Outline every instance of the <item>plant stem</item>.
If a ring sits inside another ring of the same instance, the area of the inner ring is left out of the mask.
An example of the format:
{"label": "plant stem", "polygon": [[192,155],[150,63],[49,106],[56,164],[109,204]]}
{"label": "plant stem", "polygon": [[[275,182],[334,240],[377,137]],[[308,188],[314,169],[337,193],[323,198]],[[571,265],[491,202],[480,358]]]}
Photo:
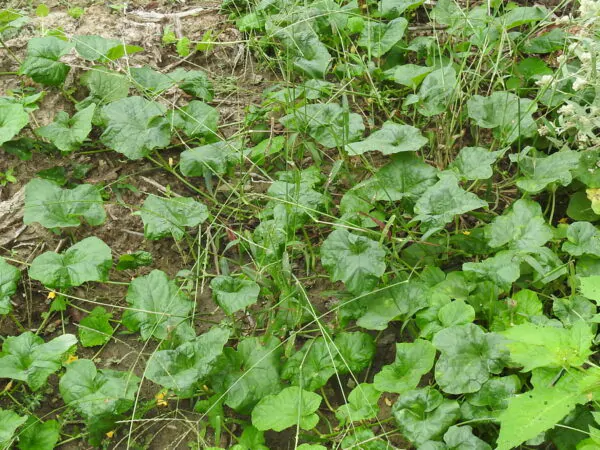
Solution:
{"label": "plant stem", "polygon": [[14,61],[20,65],[22,64],[22,62],[12,50],[6,45],[4,41],[0,38],[0,45],[4,48]]}

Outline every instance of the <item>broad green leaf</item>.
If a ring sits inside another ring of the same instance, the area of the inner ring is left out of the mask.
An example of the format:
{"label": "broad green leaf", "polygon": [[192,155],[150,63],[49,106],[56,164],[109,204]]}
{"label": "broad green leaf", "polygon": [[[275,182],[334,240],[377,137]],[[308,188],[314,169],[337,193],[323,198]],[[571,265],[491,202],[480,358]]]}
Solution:
{"label": "broad green leaf", "polygon": [[106,57],[109,61],[113,61],[120,58],[140,52],[144,51],[143,47],[132,45],[126,45],[123,44],[113,47],[106,53]]}
{"label": "broad green leaf", "polygon": [[0,104],[0,146],[14,138],[29,122],[29,117],[21,104]]}
{"label": "broad green leaf", "polygon": [[417,282],[409,281],[410,282],[397,283],[378,290],[357,300],[359,309],[357,316],[357,325],[366,329],[375,330],[383,330],[387,328],[390,321],[397,320],[407,320],[419,310],[427,307],[430,294],[427,288],[422,284]]}
{"label": "broad green leaf", "polygon": [[148,66],[144,66],[139,68],[130,68],[130,74],[137,88],[153,94],[159,94],[168,89],[174,85],[174,80],[170,77],[155,70]]}
{"label": "broad green leaf", "polygon": [[286,362],[282,371],[282,379],[290,380],[292,384],[306,390],[313,391],[318,389],[325,385],[330,378],[336,373],[337,365],[341,366],[335,346],[321,337],[306,341],[302,349],[293,354]]}
{"label": "broad green leaf", "polygon": [[25,187],[24,223],[29,224],[36,222],[47,228],[68,227],[80,226],[83,217],[90,225],[99,225],[105,222],[106,216],[103,206],[103,202],[99,190],[96,186],[86,184],[80,185],[73,189],[62,189],[54,183],[43,179],[32,179]]}
{"label": "broad green leaf", "polygon": [[322,399],[319,395],[302,389],[298,387],[293,386],[283,389],[279,394],[265,396],[255,407],[252,412],[252,423],[258,430],[272,430],[279,432],[287,428],[298,425],[301,429],[309,431],[317,425],[319,418],[315,411],[317,411],[321,403]]}
{"label": "broad green leaf", "polygon": [[122,45],[121,41],[117,39],[109,39],[96,35],[80,35],[74,37],[73,40],[75,44],[75,48],[81,57],[89,61],[95,61],[106,58],[107,53],[113,48]]}
{"label": "broad green leaf", "polygon": [[138,268],[138,267],[149,266],[153,263],[153,257],[151,253],[144,251],[136,251],[136,252],[125,254],[120,256],[118,262],[116,266],[116,270],[132,270]]}
{"label": "broad green leaf", "polygon": [[543,154],[537,154],[530,150],[526,149],[520,154],[514,155],[510,155],[511,162],[517,162],[522,175],[516,182],[517,186],[522,190],[531,194],[536,194],[543,190],[550,184],[559,184],[566,187],[572,180],[572,171],[576,169],[579,163],[580,153],[569,150],[563,150],[547,156]]}
{"label": "broad green leaf", "polygon": [[173,125],[177,128],[182,129],[188,137],[203,137],[201,136],[212,137],[217,136],[217,132],[219,117],[218,110],[200,101],[192,101],[187,105],[176,110],[173,114]]}
{"label": "broad green leaf", "polygon": [[344,229],[337,229],[332,232],[323,243],[321,247],[321,260],[322,264],[330,274],[332,281],[342,281],[348,291],[357,294],[366,292],[373,288],[384,273],[386,268],[385,257],[385,249],[376,241],[351,233]]}
{"label": "broad green leaf", "polygon": [[571,224],[570,224],[567,230],[567,242],[563,243],[562,250],[573,256],[581,256],[585,254],[600,257],[600,234],[595,226],[588,222],[576,222]]}
{"label": "broad green leaf", "polygon": [[582,277],[579,278],[580,284],[579,288],[583,296],[589,299],[593,300],[598,304],[600,304],[600,275],[590,275],[592,276]]}
{"label": "broad green leaf", "polygon": [[342,374],[350,372],[357,373],[369,366],[375,354],[376,348],[373,338],[369,334],[361,332],[343,332],[336,335],[334,341],[334,347],[338,353],[339,361],[337,371]]}
{"label": "broad green leaf", "polygon": [[93,123],[98,126],[101,122],[101,107],[115,101],[127,97],[129,92],[130,84],[125,76],[101,66],[95,66],[83,74],[79,80],[82,85],[88,88],[90,94],[76,106],[79,110],[87,107],[93,103],[97,106]]}
{"label": "broad green leaf", "polygon": [[29,39],[27,47],[27,56],[20,68],[19,73],[31,77],[35,82],[51,86],[57,86],[62,84],[70,70],[70,66],[59,61],[60,58],[68,53],[73,45],[54,36],[47,36],[45,37],[37,37]]}
{"label": "broad green leaf", "polygon": [[[384,71],[385,79],[392,80],[397,83],[414,89],[421,84],[424,79],[434,68],[430,67],[422,66],[411,64],[404,64],[391,69]],[[382,3],[389,1],[399,1],[397,0],[382,0]]]}
{"label": "broad green leaf", "polygon": [[450,327],[456,325],[462,325],[473,322],[475,319],[475,309],[460,298],[443,306],[439,309],[438,316],[439,321],[444,328]]}
{"label": "broad green leaf", "polygon": [[471,393],[480,390],[483,384],[494,374],[500,373],[504,367],[508,356],[508,352],[501,336],[494,333],[486,333],[478,326],[474,324],[464,324],[443,329],[434,336],[433,345],[442,353],[435,366],[435,380],[444,392],[451,394]]}
{"label": "broad green leaf", "polygon": [[59,384],[60,393],[65,403],[75,409],[87,420],[98,420],[104,417],[122,414],[131,408],[134,403],[140,379],[131,372],[122,372],[105,369],[99,371],[91,360],[81,359],[68,364],[66,373],[62,377]]}
{"label": "broad green leaf", "polygon": [[315,186],[321,183],[321,175],[317,171],[310,169],[302,171],[294,171],[280,172],[279,176],[279,180],[272,183],[267,192],[270,198],[268,206],[273,209],[273,214],[277,220],[285,222],[287,227],[298,228],[305,222],[307,217],[322,209],[326,202],[326,198],[322,193],[315,190]]}
{"label": "broad green leaf", "polygon": [[391,19],[395,18],[401,15],[406,11],[411,11],[417,8],[424,3],[424,0],[380,0],[378,4],[378,10],[382,17],[386,18]]}
{"label": "broad green leaf", "polygon": [[563,49],[565,45],[567,34],[562,28],[552,28],[549,32],[538,35],[536,34],[528,34],[529,38],[524,41],[522,45],[522,51],[526,53],[535,54],[544,54]]}
{"label": "broad green leaf", "polygon": [[92,120],[95,110],[95,103],[90,105],[76,113],[71,119],[66,112],[60,111],[55,118],[54,122],[46,126],[35,129],[35,134],[48,140],[57,147],[60,151],[68,153],[78,149],[88,136],[92,128]]}
{"label": "broad green leaf", "polygon": [[9,450],[9,446],[13,441],[14,435],[17,429],[27,421],[27,416],[20,416],[15,412],[11,410],[6,410],[0,409],[0,446],[5,449]]}
{"label": "broad green leaf", "polygon": [[61,254],[50,251],[44,253],[34,259],[29,269],[29,277],[39,281],[45,286],[51,288],[65,288],[79,286],[88,281],[107,281],[108,273],[112,265],[112,258],[111,249],[99,238],[92,236],[81,241],[71,247]]}
{"label": "broad green leaf", "polygon": [[505,29],[509,29],[545,19],[551,15],[551,12],[545,8],[540,6],[534,6],[532,7],[517,7],[512,9],[507,13],[500,17],[499,19]]}
{"label": "broad green leaf", "polygon": [[522,384],[517,374],[508,376],[491,378],[484,384],[480,390],[475,393],[466,395],[466,401],[461,408],[463,418],[470,420],[475,419],[485,419],[497,417],[508,405],[510,399],[520,392]]}
{"label": "broad green leaf", "polygon": [[349,112],[337,103],[319,103],[317,104],[308,104],[281,118],[280,121],[284,126],[291,130],[308,134],[320,144],[327,148],[341,147],[360,138],[365,130],[362,118],[359,114]]}
{"label": "broad green leaf", "polygon": [[501,251],[494,256],[486,259],[480,262],[463,263],[462,267],[463,271],[472,273],[483,280],[490,280],[504,291],[509,291],[512,285],[520,276],[520,266],[522,258],[513,251]]}
{"label": "broad green leaf", "polygon": [[209,144],[183,151],[180,156],[180,169],[182,174],[189,177],[198,177],[213,173],[220,175],[225,173],[230,165],[236,161],[240,161],[241,154],[239,153],[237,144],[227,141],[221,141]]}
{"label": "broad green leaf", "polygon": [[579,295],[573,295],[575,296],[564,298],[555,298],[552,304],[552,312],[563,324],[566,328],[570,328],[577,322],[581,321],[588,322],[592,322],[597,310],[597,305],[593,302]]}
{"label": "broad green leaf", "polygon": [[375,388],[373,384],[361,383],[352,390],[347,398],[347,404],[340,406],[336,412],[336,418],[340,421],[341,425],[354,422],[371,419],[377,416],[379,412],[378,402],[382,392]]}
{"label": "broad green leaf", "polygon": [[62,361],[71,348],[76,345],[77,341],[74,335],[66,334],[62,335],[46,343],[42,338],[29,331],[17,336],[6,338],[3,345],[0,360],[0,378],[8,378],[23,381],[34,391],[38,390],[45,384],[48,377],[60,369]]}
{"label": "broad green leaf", "polygon": [[578,367],[584,364],[587,359],[592,353],[590,348],[594,335],[589,325],[579,320],[570,329],[524,323],[508,329],[502,332],[503,336],[508,339],[507,346],[510,351],[510,359],[515,366],[523,367],[522,371],[527,372],[539,367],[560,368]]}
{"label": "broad green leaf", "polygon": [[421,222],[422,227],[426,230],[436,230],[441,228],[454,220],[454,217],[482,207],[487,207],[487,203],[477,197],[474,193],[468,192],[462,189],[454,176],[446,175],[441,178],[437,183],[426,190],[417,201],[414,207],[416,215],[413,220]]}
{"label": "broad green leaf", "polygon": [[500,424],[500,432],[497,443],[497,450],[509,450],[517,447],[522,443],[537,436],[552,427],[560,421],[578,405],[588,402],[588,397],[581,383],[586,374],[575,370],[566,372],[557,382],[543,382],[535,385],[533,389],[525,393],[509,399],[508,406],[499,416]]}
{"label": "broad green leaf", "polygon": [[510,210],[495,218],[485,229],[487,241],[490,246],[495,248],[505,246],[511,249],[525,249],[542,246],[551,239],[553,235],[552,228],[547,225],[542,213],[540,204],[534,201],[525,199],[521,199],[513,203]]}
{"label": "broad green leaf", "polygon": [[358,46],[365,48],[370,55],[375,58],[379,58],[389,51],[397,43],[401,40],[408,25],[408,21],[403,18],[396,18],[388,23],[384,23],[372,21],[366,21],[365,26],[357,43]]}
{"label": "broad green leaf", "polygon": [[266,338],[250,337],[239,342],[237,349],[226,348],[222,355],[216,363],[211,376],[211,385],[215,391],[223,394],[225,404],[240,413],[249,414],[254,405],[264,397],[270,394],[278,393],[282,387],[280,377],[280,362],[282,351],[281,342],[275,337]]}
{"label": "broad green leaf", "polygon": [[581,151],[580,153],[579,166],[572,172],[574,177],[575,178],[580,181],[588,188],[595,189],[600,188],[600,149],[594,149],[586,151]]}
{"label": "broad green leaf", "polygon": [[17,284],[21,276],[19,269],[7,263],[5,259],[0,256],[0,315],[5,315],[12,311],[11,298],[16,292],[17,288]]}
{"label": "broad green leaf", "polygon": [[457,401],[443,398],[440,392],[428,386],[428,387],[407,392],[398,398],[393,407],[392,411],[402,435],[418,446],[429,440],[441,438],[448,428],[460,418],[460,409]]}
{"label": "broad green leaf", "polygon": [[221,355],[230,335],[230,331],[220,328],[212,328],[211,330],[197,337],[193,340],[182,344],[174,350],[159,350],[152,355],[148,362],[145,375],[148,379],[164,387],[175,391],[185,397],[193,395],[194,386],[203,381],[214,366],[216,359]]}
{"label": "broad green leaf", "polygon": [[481,147],[463,147],[460,151],[455,160],[450,164],[449,168],[456,171],[462,180],[470,180],[489,179],[493,174],[492,164],[493,165],[501,153],[500,151],[490,151]]}
{"label": "broad green leaf", "polygon": [[[521,259],[530,266],[533,271],[533,282],[541,285],[546,284],[566,274],[567,274],[567,268],[565,263],[548,247],[529,248],[526,252],[521,252]],[[531,273],[531,270],[530,270],[525,273]]]}
{"label": "broad green leaf", "polygon": [[352,426],[351,433],[345,435],[341,443],[341,448],[345,450],[393,450],[390,443],[386,441],[386,437],[381,438],[375,435],[375,433],[369,428],[360,428]]}
{"label": "broad green leaf", "polygon": [[415,201],[431,186],[437,182],[437,170],[412,154],[408,153],[394,156],[391,162],[380,169],[370,178],[350,189],[342,199],[340,207],[344,210],[348,209],[349,196],[354,196],[370,204],[374,201],[398,201],[404,199]]}
{"label": "broad green leaf", "polygon": [[165,116],[165,107],[158,103],[134,96],[121,99],[104,106],[102,110],[103,120],[108,124],[101,138],[101,142],[111,149],[123,154],[130,159],[139,159],[148,155],[156,148],[163,148],[169,145],[171,137],[169,122]]}
{"label": "broad green leaf", "polygon": [[125,311],[121,322],[131,331],[139,331],[144,340],[154,337],[159,340],[168,338],[170,334],[180,325],[186,322],[193,307],[193,302],[189,301],[174,281],[168,279],[167,275],[159,270],[153,270],[150,274],[135,278],[129,285],[126,300],[132,308]]}
{"label": "broad green leaf", "polygon": [[527,289],[523,289],[515,294],[510,298],[505,301],[496,309],[494,318],[490,327],[492,331],[501,331],[522,323],[530,322],[543,315],[543,306],[536,292]]}
{"label": "broad green leaf", "polygon": [[467,102],[468,114],[475,122],[480,127],[494,130],[494,136],[502,142],[509,144],[517,140],[519,136],[526,137],[531,137],[537,132],[537,124],[531,115],[537,111],[537,105],[533,100],[519,98],[518,96],[510,92],[496,91],[488,97],[477,95],[472,96]]}
{"label": "broad green leaf", "polygon": [[[53,450],[60,437],[60,425],[58,421],[54,420],[47,420],[45,423],[31,417],[18,435],[19,442],[18,446],[20,450]],[[1,444],[1,437],[0,439],[0,446]]]}
{"label": "broad green leaf", "polygon": [[261,450],[269,450],[265,445],[265,441],[264,432],[257,429],[251,425],[249,425],[244,427],[244,430],[237,443],[243,448],[237,448],[233,447],[229,450],[250,450],[254,449]]}
{"label": "broad green leaf", "polygon": [[387,155],[402,152],[416,152],[425,145],[429,141],[421,133],[418,129],[409,125],[400,125],[389,121],[384,123],[381,129],[373,133],[366,139],[360,142],[348,144],[344,147],[349,155],[359,155],[371,151],[380,151],[382,154]]}
{"label": "broad green leaf", "polygon": [[302,28],[302,23],[295,26],[293,24],[288,27],[280,28],[275,35],[282,40],[288,53],[285,58],[290,58],[294,67],[312,78],[324,78],[332,58],[328,50],[326,45],[321,42],[318,35],[309,27]]}
{"label": "broad green leaf", "polygon": [[518,63],[515,67],[514,72],[526,80],[532,80],[536,81],[540,79],[543,75],[551,75],[554,73],[542,59],[533,57],[524,59]]}
{"label": "broad green leaf", "polygon": [[175,81],[181,89],[186,93],[202,100],[209,102],[213,99],[213,88],[211,83],[207,76],[203,71],[197,70],[191,70],[189,71],[179,68],[167,75]]}
{"label": "broad green leaf", "polygon": [[375,374],[374,381],[375,388],[381,391],[402,394],[416,388],[423,375],[430,371],[433,366],[436,352],[435,347],[428,341],[419,339],[411,343],[396,343],[396,357],[394,363],[390,365],[383,366],[380,372]]}
{"label": "broad green leaf", "polygon": [[171,236],[176,240],[181,240],[185,234],[186,227],[196,227],[203,223],[208,217],[208,210],[206,206],[192,198],[184,197],[175,197],[167,198],[159,197],[151,194],[145,199],[140,211],[135,213],[141,216],[144,226],[144,237],[154,240]]}
{"label": "broad green leaf", "polygon": [[421,114],[427,117],[433,116],[441,113],[445,111],[449,108],[452,97],[457,85],[456,71],[453,67],[449,66],[432,71],[426,76],[421,86],[417,96],[417,110]]}
{"label": "broad green leaf", "polygon": [[80,321],[78,330],[78,334],[81,345],[85,347],[90,347],[103,345],[109,341],[114,331],[109,321],[112,317],[112,314],[107,312],[105,308],[98,306],[93,309],[89,314]]}
{"label": "broad green leaf", "polygon": [[260,289],[259,285],[255,282],[251,280],[246,280],[238,277],[234,277],[223,275],[213,278],[210,284],[215,302],[224,310],[226,314],[231,315],[236,312],[242,310],[251,305],[257,302]]}
{"label": "broad green leaf", "polygon": [[450,427],[443,437],[444,441],[450,450],[468,449],[471,450],[490,450],[493,448],[483,440],[474,435],[471,426],[454,426]]}

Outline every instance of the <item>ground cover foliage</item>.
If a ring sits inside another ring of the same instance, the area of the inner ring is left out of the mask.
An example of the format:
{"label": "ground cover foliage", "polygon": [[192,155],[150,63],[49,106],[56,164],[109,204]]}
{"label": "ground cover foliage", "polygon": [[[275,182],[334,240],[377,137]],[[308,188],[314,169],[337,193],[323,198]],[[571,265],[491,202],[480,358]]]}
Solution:
{"label": "ground cover foliage", "polygon": [[[542,6],[493,1],[470,4],[448,0],[309,1],[279,0],[227,0],[220,9],[237,27],[259,70],[273,78],[257,103],[248,106],[235,132],[227,132],[213,100],[223,88],[200,68],[184,63],[168,70],[127,64],[131,55],[149,50],[115,38],[67,34],[56,28],[39,30],[22,57],[3,45],[2,58],[14,58],[19,71],[0,75],[25,79],[24,88],[3,92],[0,98],[0,147],[26,163],[36,153],[74,158],[79,154],[109,154],[114,160],[149,162],[171,180],[167,188],[130,205],[121,194],[135,185],[87,181],[85,172],[68,174],[56,167],[24,181],[24,224],[42,227],[61,237],[62,246],[21,259],[9,246],[0,248],[0,324],[17,332],[4,334],[0,355],[0,447],[25,450],[63,448],[72,442],[96,448],[157,448],[138,427],[161,421],[184,421],[188,429],[172,448],[284,449],[474,449],[549,448],[586,450],[600,448],[600,369],[596,355],[600,294],[600,79],[600,3],[588,0]],[[166,241],[183,256],[171,274],[152,266],[157,255],[138,247],[119,255],[93,231],[110,219],[109,204],[123,205],[142,222],[145,241]],[[138,344],[136,365],[128,370],[113,370],[99,356],[105,347],[131,336]],[[38,284],[50,300],[34,328],[21,325],[18,296]],[[218,45],[210,33],[197,42],[166,27],[162,40],[184,58]],[[34,10],[0,10],[1,43],[17,35],[31,17],[48,14],[46,6]],[[59,92],[69,103],[42,127],[30,118],[47,92]],[[122,284],[127,292],[114,305],[81,297],[82,287],[107,288]],[[211,313],[200,311],[203,292],[212,296]],[[4,184],[17,182],[8,169],[0,179]],[[77,309],[78,320],[69,320],[68,310]],[[114,281],[124,272],[129,281]],[[113,4],[114,14],[127,13]],[[86,14],[73,7],[68,14]]]}

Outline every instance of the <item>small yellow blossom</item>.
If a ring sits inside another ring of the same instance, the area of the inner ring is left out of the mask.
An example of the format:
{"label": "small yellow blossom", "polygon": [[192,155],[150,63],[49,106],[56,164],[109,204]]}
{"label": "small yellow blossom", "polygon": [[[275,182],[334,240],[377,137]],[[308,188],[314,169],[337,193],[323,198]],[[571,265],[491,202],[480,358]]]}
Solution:
{"label": "small yellow blossom", "polygon": [[157,406],[161,406],[164,407],[168,406],[168,402],[165,399],[165,393],[163,392],[161,392],[155,395],[155,397]]}
{"label": "small yellow blossom", "polygon": [[110,439],[112,439],[115,434],[115,431],[113,430],[106,432],[106,437]]}
{"label": "small yellow blossom", "polygon": [[472,233],[471,232],[467,230],[463,231],[462,230],[462,234],[468,236]]}
{"label": "small yellow blossom", "polygon": [[56,298],[56,292],[52,291],[50,291],[47,296],[48,299],[51,300]]}
{"label": "small yellow blossom", "polygon": [[65,362],[67,364],[69,364],[73,362],[78,360],[78,357],[75,355],[69,355],[69,356]]}
{"label": "small yellow blossom", "polygon": [[560,221],[557,221],[561,224],[566,224],[568,222],[568,218],[566,217],[564,217],[558,220]]}
{"label": "small yellow blossom", "polygon": [[169,157],[168,162],[168,164],[171,168],[174,164],[174,161],[172,157]]}

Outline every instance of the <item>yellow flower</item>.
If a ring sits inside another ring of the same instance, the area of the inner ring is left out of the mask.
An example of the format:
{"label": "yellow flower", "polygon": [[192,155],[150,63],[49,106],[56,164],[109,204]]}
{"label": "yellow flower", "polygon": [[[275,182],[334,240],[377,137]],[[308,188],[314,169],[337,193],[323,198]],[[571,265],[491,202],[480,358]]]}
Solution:
{"label": "yellow flower", "polygon": [[106,432],[106,436],[110,439],[113,438],[114,434],[115,436],[115,431],[113,430]]}
{"label": "yellow flower", "polygon": [[568,218],[566,217],[564,217],[560,219],[559,220],[558,222],[562,224],[566,224],[568,222]]}
{"label": "yellow flower", "polygon": [[471,232],[466,230],[461,232],[463,233],[461,234],[468,236],[472,233]]}
{"label": "yellow flower", "polygon": [[69,355],[69,356],[65,362],[65,364],[69,364],[73,362],[78,360],[78,357],[75,355]]}
{"label": "yellow flower", "polygon": [[165,393],[163,392],[159,392],[159,393],[155,395],[156,402],[157,406],[161,406],[164,407],[168,406],[168,402],[165,399]]}
{"label": "yellow flower", "polygon": [[56,297],[56,293],[54,291],[50,291],[47,296],[48,297],[46,298],[51,300],[55,298]]}
{"label": "yellow flower", "polygon": [[168,164],[171,168],[174,164],[174,161],[172,157],[169,157],[168,162]]}

